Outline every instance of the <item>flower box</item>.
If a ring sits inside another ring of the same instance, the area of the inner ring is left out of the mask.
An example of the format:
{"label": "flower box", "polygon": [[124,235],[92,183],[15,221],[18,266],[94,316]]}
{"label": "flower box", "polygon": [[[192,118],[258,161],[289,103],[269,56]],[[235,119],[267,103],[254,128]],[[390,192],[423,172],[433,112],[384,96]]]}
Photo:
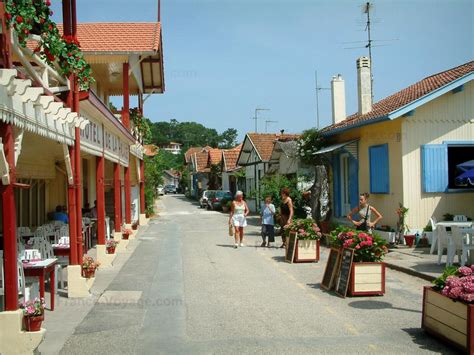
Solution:
{"label": "flower box", "polygon": [[40,331],[41,329],[42,322],[44,321],[44,314],[37,316],[24,316],[24,324],[25,330],[29,332],[33,332]]}
{"label": "flower box", "polygon": [[84,269],[83,267],[82,272],[82,276],[85,278],[89,278],[87,279],[95,277],[95,273],[96,269]]}
{"label": "flower box", "polygon": [[428,333],[444,340],[464,350],[468,353],[474,354],[474,304],[469,304],[453,300],[436,291],[429,286],[424,286],[423,299],[422,328]]}
{"label": "flower box", "polygon": [[381,262],[353,262],[351,270],[351,278],[348,292],[350,296],[361,296],[384,295],[385,291],[385,263]]}
{"label": "flower box", "polygon": [[108,247],[106,248],[107,254],[114,254],[115,252],[116,247],[115,246],[113,247]]}
{"label": "flower box", "polygon": [[320,240],[306,240],[298,239],[296,242],[296,247],[294,259],[294,263],[311,262],[315,262],[319,261],[320,257]]}

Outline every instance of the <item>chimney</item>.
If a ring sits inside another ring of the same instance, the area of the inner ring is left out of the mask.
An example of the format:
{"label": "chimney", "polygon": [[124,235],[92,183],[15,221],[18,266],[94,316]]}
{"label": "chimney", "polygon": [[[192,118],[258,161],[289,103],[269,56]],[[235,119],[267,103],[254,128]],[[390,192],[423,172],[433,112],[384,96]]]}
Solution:
{"label": "chimney", "polygon": [[369,57],[359,57],[356,62],[357,67],[358,89],[358,110],[359,114],[364,114],[370,112],[372,109],[372,90],[371,69],[371,65]]}
{"label": "chimney", "polygon": [[333,76],[331,82],[332,104],[332,110],[333,124],[343,121],[346,117],[345,91],[345,85],[344,80],[340,74],[336,75],[338,76]]}

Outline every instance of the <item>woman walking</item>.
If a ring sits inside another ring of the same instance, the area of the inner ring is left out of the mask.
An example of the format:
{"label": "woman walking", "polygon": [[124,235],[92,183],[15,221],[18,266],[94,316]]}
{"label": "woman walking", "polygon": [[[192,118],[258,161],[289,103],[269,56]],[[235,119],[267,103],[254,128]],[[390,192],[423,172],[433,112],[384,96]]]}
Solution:
{"label": "woman walking", "polygon": [[293,204],[292,200],[290,196],[290,191],[288,188],[284,188],[280,191],[282,202],[280,206],[280,221],[282,241],[283,242],[280,248],[286,248],[286,238],[284,230],[288,225],[292,223],[294,212]]}
{"label": "woman walking", "polygon": [[247,226],[246,217],[248,215],[249,211],[248,207],[246,203],[243,199],[243,191],[237,191],[235,198],[231,205],[230,215],[229,219],[229,223],[234,227],[235,231],[234,235],[235,237],[235,241],[234,248],[243,247],[244,229]]}
{"label": "woman walking", "polygon": [[[370,195],[367,193],[362,193],[359,197],[359,206],[354,208],[347,216],[347,219],[353,223],[357,230],[365,231],[371,233],[376,224],[383,218],[381,214],[372,206],[370,206],[368,200]],[[360,217],[359,221],[352,218],[354,214],[358,214]],[[371,222],[372,213],[376,216],[375,220]]]}

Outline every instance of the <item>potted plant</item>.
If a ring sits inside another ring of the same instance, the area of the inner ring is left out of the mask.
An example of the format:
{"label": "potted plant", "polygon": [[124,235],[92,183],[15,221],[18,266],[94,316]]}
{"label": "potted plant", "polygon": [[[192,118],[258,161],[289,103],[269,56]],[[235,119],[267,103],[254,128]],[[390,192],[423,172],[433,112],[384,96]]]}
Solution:
{"label": "potted plant", "polygon": [[407,234],[411,231],[406,223],[406,219],[408,214],[409,209],[400,203],[399,202],[399,207],[396,211],[398,216],[397,229],[397,239],[396,243],[399,244],[403,242],[402,236],[403,236],[405,243],[408,247],[413,247],[415,240],[416,236],[412,234]]}
{"label": "potted plant", "polygon": [[132,230],[137,230],[138,228],[138,221],[134,221],[136,222],[133,222],[132,226]]}
{"label": "potted plant", "polygon": [[422,328],[428,333],[445,340],[471,354],[474,352],[474,266],[469,267],[465,266],[459,268],[454,266],[450,266],[445,269],[444,273],[440,277],[433,281],[434,287],[425,286],[423,294]]}
{"label": "potted plant", "polygon": [[44,311],[45,305],[44,298],[36,298],[33,300],[29,300],[24,302],[20,304],[20,307],[23,311],[24,320],[24,324],[25,330],[30,332],[37,331],[41,330],[41,325],[44,320]]}
{"label": "potted plant", "polygon": [[106,243],[106,248],[107,254],[114,254],[115,252],[116,247],[119,243],[119,241],[115,241],[114,239],[108,239]]}
{"label": "potted plant", "polygon": [[331,233],[332,242],[333,246],[341,249],[346,248],[354,249],[354,256],[350,275],[349,291],[349,295],[354,296],[383,295],[385,292],[385,265],[382,261],[385,254],[388,252],[387,243],[383,238],[376,234],[370,235],[362,231],[357,231],[344,227],[340,227]]}
{"label": "potted plant", "polygon": [[287,226],[286,233],[290,234],[297,233],[296,249],[295,252],[294,262],[315,262],[320,260],[320,244],[321,232],[318,226],[312,218],[308,218],[304,219],[294,219],[291,224]]}
{"label": "potted plant", "polygon": [[124,228],[122,231],[122,239],[127,240],[129,239],[129,236],[133,234],[133,230],[128,228]]}
{"label": "potted plant", "polygon": [[95,272],[101,264],[97,261],[93,261],[95,260],[91,257],[89,256],[84,256],[82,264],[82,276],[86,278],[91,278],[95,276]]}
{"label": "potted plant", "polygon": [[432,223],[430,223],[426,225],[423,230],[423,237],[424,237],[428,240],[428,244],[432,245],[433,234],[433,230],[431,224]]}

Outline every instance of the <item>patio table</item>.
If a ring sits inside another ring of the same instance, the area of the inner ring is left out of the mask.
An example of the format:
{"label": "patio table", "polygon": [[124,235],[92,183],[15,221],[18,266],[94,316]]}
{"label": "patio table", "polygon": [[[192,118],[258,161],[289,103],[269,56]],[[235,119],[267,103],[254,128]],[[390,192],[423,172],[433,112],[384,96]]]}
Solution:
{"label": "patio table", "polygon": [[462,228],[470,228],[472,225],[472,221],[464,222],[447,221],[444,221],[436,223],[437,226],[441,226],[450,227],[456,226]]}
{"label": "patio table", "polygon": [[69,257],[70,253],[70,245],[66,244],[54,244],[52,245],[53,251],[55,256],[60,256]]}
{"label": "patio table", "polygon": [[39,277],[40,297],[44,298],[45,292],[45,275],[49,273],[50,285],[50,310],[54,311],[55,284],[55,267],[57,263],[57,258],[50,258],[37,261],[33,261],[22,263],[25,277]]}

